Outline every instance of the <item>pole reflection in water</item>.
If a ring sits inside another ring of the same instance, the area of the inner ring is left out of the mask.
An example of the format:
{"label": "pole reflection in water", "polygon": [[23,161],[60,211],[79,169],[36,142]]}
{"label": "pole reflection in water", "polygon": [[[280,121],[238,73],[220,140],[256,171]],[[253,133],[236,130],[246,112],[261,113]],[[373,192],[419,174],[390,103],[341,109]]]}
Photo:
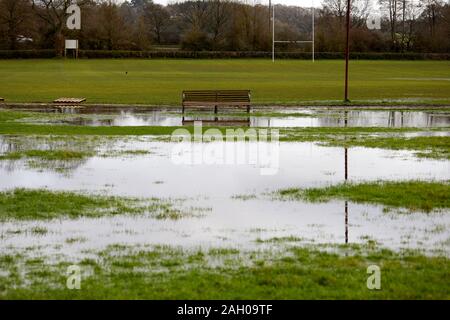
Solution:
{"label": "pole reflection in water", "polygon": [[348,244],[348,203],[349,202],[345,201],[345,243]]}
{"label": "pole reflection in water", "polygon": [[[348,180],[348,149],[346,146],[344,149],[344,156],[345,160],[344,167],[344,179],[346,183]],[[345,201],[345,243],[348,244],[348,201]],[[348,125],[348,111],[344,111],[344,124],[346,128]]]}
{"label": "pole reflection in water", "polygon": [[[348,203],[349,202],[345,201],[345,242],[347,245],[348,241]],[[348,148],[345,148],[345,182],[347,182],[348,178]]]}

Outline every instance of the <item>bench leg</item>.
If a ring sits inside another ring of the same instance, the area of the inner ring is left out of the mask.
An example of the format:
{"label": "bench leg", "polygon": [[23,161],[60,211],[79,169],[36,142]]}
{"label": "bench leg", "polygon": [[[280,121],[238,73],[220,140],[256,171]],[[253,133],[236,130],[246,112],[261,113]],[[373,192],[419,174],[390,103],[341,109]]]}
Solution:
{"label": "bench leg", "polygon": [[216,105],[214,108],[214,112],[216,115],[218,111],[218,107]]}
{"label": "bench leg", "polygon": [[185,112],[185,107],[183,104],[182,109],[182,114],[186,113]]}
{"label": "bench leg", "polygon": [[247,113],[251,113],[250,112],[251,107],[249,106],[247,106]]}

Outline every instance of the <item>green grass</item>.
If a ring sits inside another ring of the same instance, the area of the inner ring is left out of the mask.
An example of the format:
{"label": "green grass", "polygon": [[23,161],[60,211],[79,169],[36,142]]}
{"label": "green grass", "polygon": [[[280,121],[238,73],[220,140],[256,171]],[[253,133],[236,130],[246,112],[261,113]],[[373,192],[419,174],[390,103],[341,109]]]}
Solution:
{"label": "green grass", "polygon": [[91,155],[90,153],[86,152],[77,151],[69,150],[25,150],[23,151],[18,151],[10,152],[0,156],[0,160],[16,160],[24,158],[37,158],[43,160],[50,160],[48,161],[57,160],[67,160],[82,159]]}
{"label": "green grass", "polygon": [[10,191],[6,191],[0,192],[0,220],[15,219],[31,220],[40,219],[67,218],[90,217],[98,217],[111,214],[139,213],[143,212],[143,208],[136,207],[134,203],[121,198],[111,197],[83,195],[71,192],[57,192],[39,189],[35,190],[31,189],[17,189]]}
{"label": "green grass", "polygon": [[287,236],[285,237],[275,237],[267,239],[265,239],[257,238],[256,241],[258,243],[282,243],[295,242],[299,242],[303,240],[303,239],[293,236]]}
{"label": "green grass", "polygon": [[425,158],[446,159],[450,159],[450,137],[441,137],[437,136],[435,137],[423,137],[401,138],[395,138],[391,137],[383,138],[368,138],[361,140],[341,141],[339,142],[335,141],[330,143],[330,145],[351,146],[358,146],[372,148],[378,148],[396,150],[415,150],[417,156]]}
{"label": "green grass", "polygon": [[[343,99],[344,61],[326,60],[313,62],[301,60],[281,60],[273,63],[269,60],[256,59],[234,60],[168,60],[160,59],[144,60],[140,59],[100,60],[54,60],[1,60],[0,95],[8,101],[21,102],[48,102],[61,96],[84,97],[91,103],[130,103],[164,105],[180,105],[181,91],[188,89],[252,89],[252,99],[255,104],[278,105],[320,104],[340,103]],[[363,61],[350,61],[350,97],[353,103],[386,104],[450,104],[450,61]]]}
{"label": "green grass", "polygon": [[328,201],[332,199],[343,199],[359,203],[381,204],[387,207],[405,208],[411,211],[422,211],[429,212],[436,209],[446,209],[450,208],[450,183],[446,182],[403,181],[398,182],[394,181],[386,182],[347,183],[321,188],[297,189],[296,188],[282,190],[277,193],[283,198],[298,200],[306,200],[315,202],[320,201]]}
{"label": "green grass", "polygon": [[0,221],[13,220],[46,220],[58,218],[71,218],[88,217],[92,218],[105,216],[129,214],[149,214],[151,218],[161,220],[178,220],[184,218],[195,218],[204,215],[204,208],[191,208],[184,210],[175,207],[176,203],[182,201],[178,199],[161,199],[155,198],[145,199],[105,196],[72,192],[54,191],[42,189],[15,189],[12,190],[0,192]]}
{"label": "green grass", "polygon": [[[328,253],[314,249],[293,248],[282,254],[265,253],[261,252],[241,253],[228,249],[188,252],[166,247],[145,250],[118,245],[98,253],[96,259],[87,258],[80,261],[67,261],[51,264],[42,260],[14,254],[0,256],[0,270],[8,272],[0,272],[0,299],[7,299],[450,299],[450,284],[446,280],[450,273],[449,260],[443,257],[426,257],[412,252],[400,254],[383,249],[362,250],[356,246],[343,248],[348,254]],[[80,265],[82,274],[80,291],[66,289],[67,267],[73,264]],[[366,268],[370,265],[378,265],[381,270],[381,290],[369,290],[366,285],[368,276]],[[211,259],[223,261],[217,266],[209,265]]]}
{"label": "green grass", "polygon": [[280,140],[289,142],[304,142],[308,141],[315,142],[320,142],[321,145],[351,148],[356,147],[377,148],[395,150],[405,150],[416,151],[415,153],[418,157],[440,159],[450,159],[450,136],[428,136],[406,137],[401,135],[402,133],[426,131],[431,132],[449,132],[448,128],[432,129],[421,129],[407,128],[401,129],[379,128],[323,128],[308,128],[284,129],[280,131],[281,136]]}

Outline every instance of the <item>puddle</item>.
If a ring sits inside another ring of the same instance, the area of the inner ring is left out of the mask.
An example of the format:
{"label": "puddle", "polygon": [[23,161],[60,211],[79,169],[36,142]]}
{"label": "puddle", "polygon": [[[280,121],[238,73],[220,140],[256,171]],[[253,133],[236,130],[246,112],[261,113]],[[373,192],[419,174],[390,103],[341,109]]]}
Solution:
{"label": "puddle", "polygon": [[141,108],[123,108],[119,107],[111,108],[49,107],[40,109],[34,108],[29,110],[66,116],[52,119],[37,119],[32,122],[42,122],[58,124],[94,126],[179,126],[201,120],[205,122],[211,122],[217,125],[238,125],[254,127],[376,127],[445,127],[450,125],[450,112],[424,111],[386,111],[352,110],[347,111],[337,110],[326,110],[299,108],[286,108],[281,111],[277,110],[273,116],[260,116],[275,111],[271,109],[254,109],[258,116],[250,114],[247,118],[241,111],[238,117],[228,110],[222,111],[216,116],[204,111],[197,111],[193,114],[184,116],[179,112],[168,109],[162,109],[158,110]]}
{"label": "puddle", "polygon": [[[322,204],[295,203],[264,200],[243,201],[226,199],[215,199],[204,203],[214,204],[213,212],[200,219],[186,219],[178,221],[164,221],[140,217],[121,216],[110,218],[63,220],[55,220],[48,222],[9,222],[0,224],[0,234],[2,238],[1,249],[3,253],[16,250],[20,251],[32,247],[42,247],[44,252],[49,255],[61,253],[73,257],[80,257],[90,250],[102,250],[109,245],[117,244],[134,245],[166,245],[182,247],[186,249],[231,247],[244,250],[260,249],[270,247],[269,243],[261,245],[257,240],[268,240],[272,238],[295,237],[299,240],[285,245],[309,245],[354,243],[365,244],[369,240],[394,250],[405,248],[418,248],[426,250],[440,250],[449,256],[448,242],[450,222],[447,213],[428,215],[418,213],[405,215],[386,214],[378,207],[353,204],[349,203],[347,217],[344,208],[344,202],[335,201]],[[34,226],[47,229],[46,234],[38,235],[26,232],[11,234],[11,230],[28,230]],[[83,239],[83,241],[68,241],[68,239]]]}
{"label": "puddle", "polygon": [[[0,223],[1,252],[20,250],[41,245],[45,253],[62,253],[72,256],[82,256],[86,250],[101,249],[110,244],[159,244],[180,246],[185,248],[200,247],[234,247],[244,249],[262,248],[256,240],[292,236],[302,239],[297,244],[320,244],[367,243],[368,239],[390,249],[415,248],[427,251],[440,250],[450,256],[449,234],[450,218],[447,212],[428,214],[419,213],[403,214],[392,212],[386,214],[381,206],[364,205],[348,203],[347,214],[344,201],[335,201],[315,204],[303,202],[273,200],[264,193],[291,187],[316,187],[344,181],[346,164],[349,181],[376,180],[431,179],[450,180],[450,167],[448,161],[416,158],[411,152],[361,148],[347,149],[347,163],[345,163],[345,148],[319,146],[313,143],[280,143],[279,148],[279,168],[276,174],[263,176],[257,164],[175,164],[172,159],[174,144],[154,141],[149,136],[136,139],[112,140],[108,146],[100,144],[99,149],[138,150],[148,150],[152,153],[109,157],[94,156],[86,159],[64,174],[47,169],[34,169],[26,166],[23,161],[14,161],[15,165],[7,165],[8,161],[0,162],[0,190],[23,187],[59,190],[87,191],[97,193],[126,196],[172,198],[183,198],[185,208],[196,207],[212,208],[204,216],[173,221],[169,220],[157,220],[144,216],[122,216],[88,219],[17,222]],[[16,230],[29,230],[36,227],[46,228],[47,232],[43,234],[24,232],[10,232]],[[245,201],[239,199],[238,195],[256,195]],[[1,143],[3,150],[10,141],[3,136]],[[222,147],[219,142],[212,142],[208,145]],[[83,239],[83,241],[65,241],[69,238]]]}
{"label": "puddle", "polygon": [[[238,194],[258,193],[292,187],[312,187],[321,186],[342,181],[344,174],[345,149],[341,147],[323,147],[313,143],[279,143],[279,158],[273,158],[273,164],[279,167],[274,175],[261,175],[261,167],[257,164],[221,164],[223,159],[212,161],[219,164],[174,163],[181,158],[175,157],[180,150],[189,150],[189,143],[181,144],[154,141],[150,138],[143,137],[139,140],[123,140],[111,141],[107,147],[102,144],[97,147],[99,152],[113,152],[117,150],[135,150],[148,151],[149,154],[110,157],[96,156],[90,157],[81,162],[65,176],[51,170],[37,170],[23,166],[23,161],[0,161],[0,189],[6,189],[20,187],[36,188],[47,187],[51,189],[99,191],[110,185],[107,192],[120,195],[149,197],[154,196],[160,197],[223,196],[228,197]],[[352,148],[347,151],[348,159],[349,176],[353,181],[366,180],[395,180],[418,179],[427,180],[431,179],[444,180],[450,178],[450,165],[448,161],[425,159],[419,159],[414,156],[414,152],[364,148]],[[210,150],[225,150],[229,145],[236,151],[242,144],[237,143],[212,142],[207,145]],[[10,145],[10,141],[6,139],[0,142],[1,150]],[[255,151],[258,149],[249,147],[248,151]],[[11,162],[15,165],[7,166]]]}

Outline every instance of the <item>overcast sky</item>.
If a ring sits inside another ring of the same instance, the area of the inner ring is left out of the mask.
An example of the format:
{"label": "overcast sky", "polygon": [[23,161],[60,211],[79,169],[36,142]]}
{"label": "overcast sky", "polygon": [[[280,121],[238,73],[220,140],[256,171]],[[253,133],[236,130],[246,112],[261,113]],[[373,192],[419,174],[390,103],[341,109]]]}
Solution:
{"label": "overcast sky", "polygon": [[[320,4],[321,0],[271,0],[276,4],[295,5],[307,7],[310,7],[313,2],[314,1],[314,6],[316,7],[320,6]],[[162,4],[166,4],[169,2],[176,2],[178,1],[170,0],[154,0],[154,2]],[[268,4],[269,0],[259,0],[260,3],[264,4],[264,2]],[[254,0],[257,1],[259,1],[258,0]]]}

